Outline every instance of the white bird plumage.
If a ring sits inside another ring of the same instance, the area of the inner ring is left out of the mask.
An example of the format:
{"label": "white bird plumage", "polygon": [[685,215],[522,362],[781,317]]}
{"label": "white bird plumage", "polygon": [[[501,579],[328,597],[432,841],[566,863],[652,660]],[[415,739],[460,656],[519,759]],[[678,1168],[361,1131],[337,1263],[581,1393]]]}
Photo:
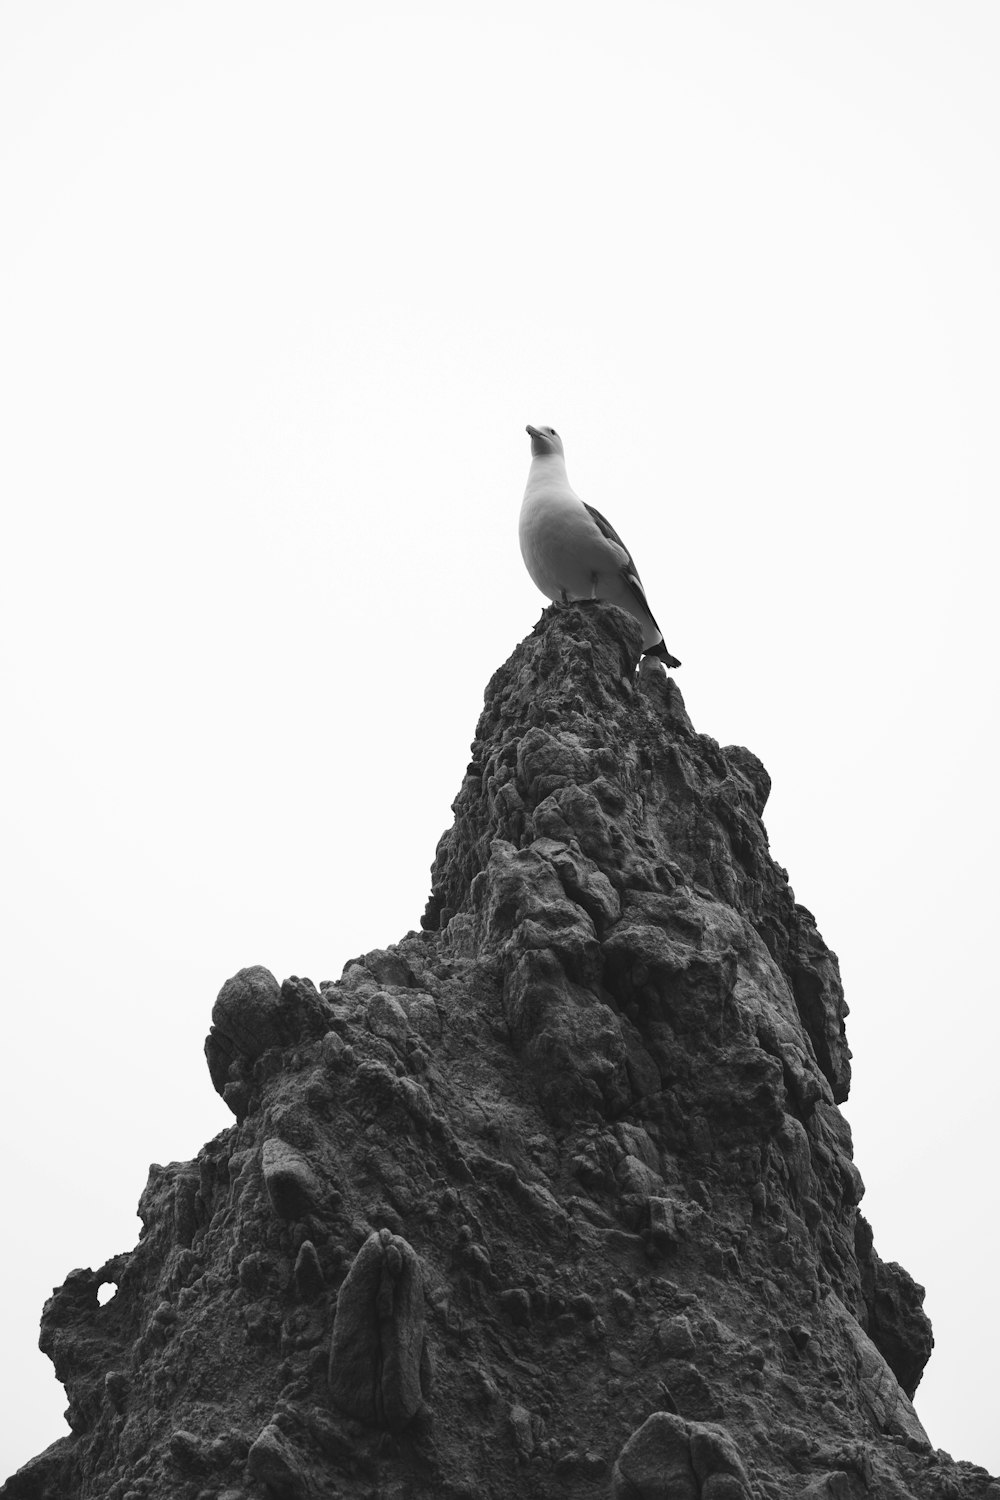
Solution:
{"label": "white bird plumage", "polygon": [[643,653],[654,655],[673,668],[681,663],[668,652],[629,551],[607,519],[577,496],[567,478],[562,441],[552,427],[535,428],[529,424],[526,430],[531,437],[532,460],[519,519],[519,543],[527,571],[541,592],[555,603],[575,599],[604,599],[627,611],[640,623],[643,633]]}

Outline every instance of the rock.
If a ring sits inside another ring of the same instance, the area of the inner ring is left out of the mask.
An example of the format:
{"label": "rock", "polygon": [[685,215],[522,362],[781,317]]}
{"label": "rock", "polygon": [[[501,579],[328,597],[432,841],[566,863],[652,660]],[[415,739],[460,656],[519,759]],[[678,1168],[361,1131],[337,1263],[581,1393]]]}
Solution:
{"label": "rock", "polygon": [[329,1384],[331,1398],[338,1407],[366,1423],[398,1432],[417,1415],[423,1403],[426,1366],[422,1277],[419,1259],[406,1241],[384,1229],[369,1236],[359,1251],[339,1292],[330,1353]]}
{"label": "rock", "polygon": [[622,1288],[615,1288],[612,1294],[612,1306],[616,1315],[626,1326],[630,1326],[634,1323],[636,1314],[636,1306],[635,1299]]}
{"label": "rock", "polygon": [[611,882],[593,861],[587,858],[577,846],[550,839],[541,838],[534,841],[532,848],[548,862],[556,872],[568,898],[580,905],[590,918],[598,935],[619,919],[621,907],[620,898]]}
{"label": "rock", "polygon": [[523,1288],[512,1288],[501,1292],[499,1299],[500,1305],[513,1325],[527,1327],[531,1321],[531,1305],[530,1296],[527,1290]]}
{"label": "rock", "polygon": [[615,1500],[699,1500],[698,1482],[692,1465],[688,1423],[678,1416],[665,1412],[656,1412],[631,1436],[618,1456],[612,1475],[612,1495]]}
{"label": "rock", "polygon": [[183,1472],[191,1474],[203,1474],[210,1465],[205,1445],[196,1435],[182,1429],[175,1429],[169,1438],[169,1451],[177,1467]]}
{"label": "rock", "polygon": [[861,1287],[867,1313],[867,1331],[910,1400],[914,1395],[934,1344],[930,1321],[923,1309],[925,1290],[897,1263],[884,1263],[874,1251],[871,1228],[862,1215],[858,1214],[855,1229],[855,1243],[861,1274]]}
{"label": "rock", "polygon": [[882,1355],[837,1297],[831,1293],[824,1302],[823,1308],[827,1321],[846,1341],[854,1356],[862,1401],[881,1432],[911,1439],[922,1448],[930,1448],[930,1443],[911,1403]]}
{"label": "rock", "polygon": [[265,1427],[249,1450],[247,1465],[251,1477],[266,1487],[266,1492],[277,1500],[298,1500],[307,1493],[305,1477],[295,1451],[279,1428],[272,1423]]}
{"label": "rock", "polygon": [[651,1196],[648,1200],[649,1228],[650,1238],[653,1244],[663,1250],[673,1249],[680,1238],[674,1204],[669,1198],[660,1196]]}
{"label": "rock", "polygon": [[620,1453],[613,1472],[612,1489],[614,1500],[700,1500],[750,1500],[750,1481],[733,1439],[723,1428],[685,1420],[677,1415],[661,1411],[653,1414],[630,1438]]}
{"label": "rock", "polygon": [[535,1444],[530,1414],[523,1406],[515,1405],[509,1409],[509,1420],[515,1447],[520,1457],[525,1461],[530,1458],[534,1450]]}
{"label": "rock", "polygon": [[311,1241],[306,1240],[300,1245],[296,1258],[293,1274],[294,1285],[298,1296],[307,1302],[321,1296],[325,1288],[325,1278],[315,1246]]}
{"label": "rock", "polygon": [[369,1001],[367,1008],[367,1022],[370,1030],[376,1035],[386,1038],[403,1052],[411,1034],[406,1012],[400,1002],[393,995],[378,991]]}
{"label": "rock", "polygon": [[669,1357],[682,1358],[694,1353],[696,1347],[689,1320],[684,1314],[678,1314],[660,1324],[657,1332],[658,1342],[664,1354]]}
{"label": "rock", "polygon": [[[451,825],[437,847],[423,929],[349,961],[339,981],[277,980],[264,968],[243,969],[221,988],[205,1050],[213,1083],[237,1118],[190,1161],[153,1166],[141,1195],[139,1243],[98,1268],[73,1270],[44,1306],[40,1344],[66,1388],[69,1435],[6,1482],[2,1500],[209,1500],[253,1494],[254,1499],[525,1500],[544,1494],[636,1500],[781,1500],[807,1493],[835,1500],[982,1500],[996,1488],[982,1472],[931,1449],[910,1399],[932,1346],[921,1289],[898,1265],[882,1263],[858,1206],[864,1191],[843,1113],[851,1065],[838,963],[770,855],[762,817],[770,781],[756,756],[695,731],[675,682],[640,652],[635,623],[609,605],[581,602],[549,610],[490,682]],[[390,848],[398,832],[391,815],[375,834]]]}
{"label": "rock", "polygon": [[721,1405],[710,1384],[695,1364],[690,1361],[676,1358],[666,1358],[660,1368],[663,1380],[670,1391],[679,1413],[686,1417],[705,1421],[723,1416]]}
{"label": "rock", "polygon": [[749,1481],[735,1441],[725,1428],[712,1425],[692,1423],[689,1428],[692,1464],[700,1483],[705,1486],[724,1477],[736,1479],[745,1489],[749,1489]]}
{"label": "rock", "polygon": [[748,1500],[751,1493],[746,1484],[734,1475],[727,1473],[716,1473],[709,1476],[700,1491],[701,1500]]}
{"label": "rock", "polygon": [[[273,974],[261,965],[242,969],[222,986],[212,1011],[212,1026],[204,1047],[214,1087],[226,1099],[232,1105],[237,1097],[243,1102],[249,1097],[248,1074],[256,1060],[270,1049],[283,1047],[302,1039],[320,1037],[328,1028],[328,1011],[323,999],[310,981],[292,977],[279,986]],[[237,1109],[238,1119],[244,1115]]]}
{"label": "rock", "polygon": [[849,1475],[842,1470],[828,1473],[811,1480],[801,1492],[801,1500],[854,1500],[862,1493]]}
{"label": "rock", "polygon": [[69,1493],[67,1486],[67,1477],[72,1457],[71,1444],[68,1438],[62,1437],[24,1465],[0,1487],[0,1494],[7,1500],[58,1500]]}
{"label": "rock", "polygon": [[316,1175],[306,1159],[293,1147],[273,1136],[265,1141],[262,1150],[262,1169],[267,1192],[275,1213],[282,1219],[291,1220],[303,1218],[317,1206],[322,1196],[322,1188]]}

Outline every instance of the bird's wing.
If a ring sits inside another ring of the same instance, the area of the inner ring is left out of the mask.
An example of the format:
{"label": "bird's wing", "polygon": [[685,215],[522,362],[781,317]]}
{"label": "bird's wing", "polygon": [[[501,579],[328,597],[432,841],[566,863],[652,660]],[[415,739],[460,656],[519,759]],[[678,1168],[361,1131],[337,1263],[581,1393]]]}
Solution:
{"label": "bird's wing", "polygon": [[637,570],[628,548],[611,524],[597,509],[583,501],[586,510],[594,521],[605,538],[618,546],[626,556],[622,568],[622,574],[628,586],[652,619],[652,614]]}

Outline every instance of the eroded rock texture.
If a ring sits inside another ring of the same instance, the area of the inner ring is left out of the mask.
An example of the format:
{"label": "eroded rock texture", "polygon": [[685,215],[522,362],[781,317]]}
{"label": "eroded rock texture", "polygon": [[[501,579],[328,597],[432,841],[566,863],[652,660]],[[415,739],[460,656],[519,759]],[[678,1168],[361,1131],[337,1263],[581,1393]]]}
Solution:
{"label": "eroded rock texture", "polygon": [[[842,1113],[851,1075],[837,962],[769,854],[762,816],[770,781],[756,757],[694,732],[676,687],[653,661],[636,670],[639,640],[629,618],[600,603],[552,609],[490,682],[467,773],[434,863],[424,930],[349,964],[340,980],[318,986],[248,967],[221,988],[206,1048],[211,1078],[236,1120],[192,1162],[153,1167],[140,1203],[141,1242],[96,1271],[74,1270],[45,1306],[41,1340],[68,1392],[71,1433],[10,1479],[0,1494],[42,1500],[266,1500],[270,1497],[615,1497],[619,1500],[780,1500],[793,1496],[997,1499],[988,1474],[933,1451],[910,1401],[932,1345],[920,1289],[900,1266],[881,1263],[858,1205],[863,1191]],[[102,1307],[96,1293],[108,1281],[118,1292]]]}

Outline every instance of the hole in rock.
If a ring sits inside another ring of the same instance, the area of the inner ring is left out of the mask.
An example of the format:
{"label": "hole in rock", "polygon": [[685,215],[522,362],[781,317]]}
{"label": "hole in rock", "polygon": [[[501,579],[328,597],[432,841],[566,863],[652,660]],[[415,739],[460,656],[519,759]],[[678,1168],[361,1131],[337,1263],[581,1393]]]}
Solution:
{"label": "hole in rock", "polygon": [[104,1283],[98,1288],[97,1297],[100,1305],[104,1305],[110,1301],[115,1295],[118,1289],[116,1284],[112,1283]]}

